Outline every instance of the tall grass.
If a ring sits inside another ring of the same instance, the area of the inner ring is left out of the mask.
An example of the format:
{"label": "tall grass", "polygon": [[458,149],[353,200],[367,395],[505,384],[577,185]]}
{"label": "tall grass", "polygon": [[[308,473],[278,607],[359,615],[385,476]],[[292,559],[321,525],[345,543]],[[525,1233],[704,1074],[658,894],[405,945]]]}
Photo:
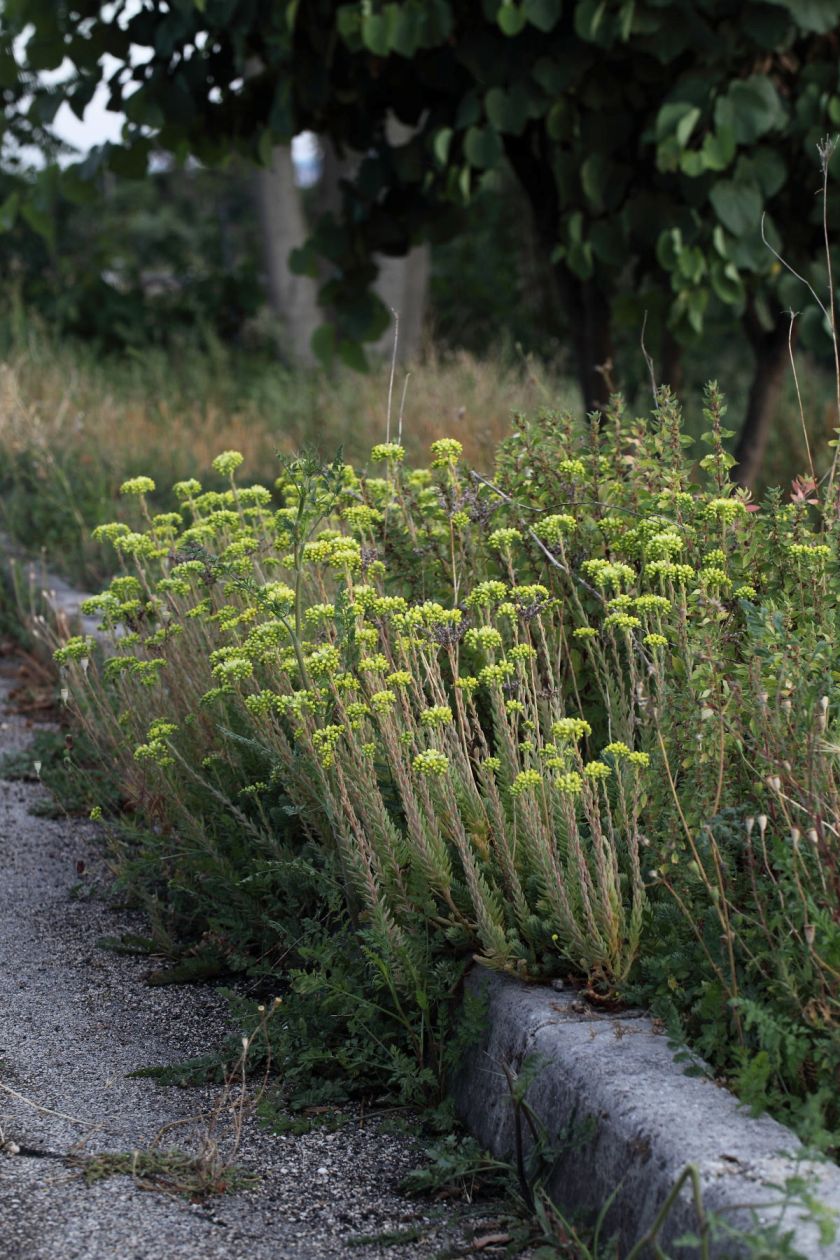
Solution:
{"label": "tall grass", "polygon": [[[88,583],[97,581],[108,567],[107,555],[89,539],[90,529],[118,511],[118,487],[126,476],[150,471],[163,486],[208,466],[217,450],[234,447],[245,455],[244,474],[264,481],[272,477],[277,453],[310,447],[330,459],[340,446],[350,460],[362,459],[373,442],[385,438],[389,365],[381,362],[367,377],[350,371],[293,373],[266,359],[236,356],[216,343],[177,356],[154,350],[118,359],[100,359],[90,347],[56,340],[37,323],[24,323],[10,340],[0,366],[0,526],[31,546],[46,547],[70,575]],[[513,411],[545,404],[563,405],[575,395],[572,387],[550,370],[531,361],[491,358],[481,362],[465,351],[445,357],[430,348],[418,362],[399,370],[394,391],[393,422],[395,432],[400,423],[409,455],[416,456],[443,432],[457,434],[474,466],[489,468],[494,447],[508,431]]]}

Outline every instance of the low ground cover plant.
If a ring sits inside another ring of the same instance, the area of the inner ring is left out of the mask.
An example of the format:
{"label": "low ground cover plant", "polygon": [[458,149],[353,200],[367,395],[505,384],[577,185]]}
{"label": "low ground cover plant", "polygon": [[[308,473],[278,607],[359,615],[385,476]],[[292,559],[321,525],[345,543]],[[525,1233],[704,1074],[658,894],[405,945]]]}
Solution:
{"label": "low ground cover plant", "polygon": [[769,1106],[811,1140],[836,1148],[840,956],[837,761],[840,484],[807,475],[756,502],[730,484],[722,396],[709,385],[703,451],[687,450],[679,406],[667,390],[658,391],[649,418],[630,416],[617,396],[603,421],[580,426],[564,414],[519,420],[498,450],[493,477],[470,471],[454,438],[434,441],[428,468],[409,468],[400,443],[376,444],[366,469],[304,457],[285,460],[275,486],[239,484],[240,454],[227,450],[212,463],[220,491],[186,479],[173,487],[178,511],[154,513],[152,479],[133,476],[122,489],[136,504],[135,518],[97,528],[120,560],[121,573],[89,604],[113,639],[104,657],[83,637],[58,649],[65,695],[147,826],[118,841],[122,875],[175,929],[239,968],[286,988],[286,1019],[275,1056],[300,1083],[315,1070],[323,1097],[347,1070],[407,1099],[435,1093],[459,1048],[451,1024],[459,978],[472,961],[531,980],[573,975],[594,1002],[644,1001],[757,1106]]}

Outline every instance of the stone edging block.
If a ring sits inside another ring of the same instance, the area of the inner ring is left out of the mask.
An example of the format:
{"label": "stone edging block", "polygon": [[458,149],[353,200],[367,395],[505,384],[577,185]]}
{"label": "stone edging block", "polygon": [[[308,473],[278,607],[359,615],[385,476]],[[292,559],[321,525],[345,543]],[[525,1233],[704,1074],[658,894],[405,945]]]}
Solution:
{"label": "stone edging block", "polygon": [[[540,1067],[525,1097],[553,1141],[568,1140],[547,1188],[558,1206],[568,1213],[594,1216],[614,1193],[602,1237],[619,1234],[622,1254],[647,1232],[682,1171],[691,1163],[700,1171],[704,1207],[742,1230],[754,1227],[753,1205],[762,1224],[781,1224],[783,1232],[792,1231],[795,1249],[810,1260],[840,1258],[840,1241],[821,1246],[817,1224],[794,1202],[782,1212],[778,1189],[789,1177],[813,1177],[813,1192],[822,1205],[840,1212],[840,1169],[835,1164],[807,1161],[799,1138],[771,1117],[752,1117],[730,1092],[705,1077],[689,1075],[651,1019],[634,1011],[616,1015],[596,1013],[572,992],[523,983],[477,968],[467,979],[467,993],[485,996],[489,1014],[481,1041],[469,1050],[452,1082],[457,1112],[477,1140],[499,1158],[511,1158],[515,1150],[514,1110],[503,1064],[517,1074],[526,1059],[536,1056]],[[679,1196],[658,1241],[665,1249],[683,1234],[696,1233],[698,1223],[689,1186]],[[749,1254],[731,1242],[715,1241],[710,1254],[716,1260]],[[688,1258],[698,1252],[682,1248],[673,1254]]]}

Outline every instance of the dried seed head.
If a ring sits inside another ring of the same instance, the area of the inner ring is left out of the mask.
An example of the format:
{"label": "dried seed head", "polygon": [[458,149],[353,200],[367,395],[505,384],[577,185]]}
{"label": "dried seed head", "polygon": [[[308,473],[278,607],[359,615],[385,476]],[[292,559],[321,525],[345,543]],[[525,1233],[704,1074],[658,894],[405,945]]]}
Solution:
{"label": "dried seed head", "polygon": [[819,838],[817,830],[811,827],[807,833],[809,841],[816,846],[819,842]]}
{"label": "dried seed head", "polygon": [[794,848],[798,847],[799,842],[801,835],[801,831],[795,827],[791,829],[790,837]]}
{"label": "dried seed head", "polygon": [[804,927],[804,931],[805,939],[809,949],[813,947],[815,936],[815,926],[812,924],[806,924]]}
{"label": "dried seed head", "polygon": [[828,696],[823,695],[820,700],[820,708],[823,714],[826,714],[829,704],[829,700]]}
{"label": "dried seed head", "polygon": [[760,833],[763,839],[763,837],[767,827],[768,819],[766,815],[763,814],[758,816],[758,824]]}
{"label": "dried seed head", "polygon": [[41,760],[34,760],[33,766],[36,776],[40,776],[41,772],[42,764]]}
{"label": "dried seed head", "polygon": [[754,828],[755,822],[755,818],[751,816],[748,816],[745,821],[745,824],[748,838],[750,837]]}
{"label": "dried seed head", "polygon": [[790,713],[792,709],[792,703],[790,699],[786,699],[782,701],[781,707],[784,712]]}

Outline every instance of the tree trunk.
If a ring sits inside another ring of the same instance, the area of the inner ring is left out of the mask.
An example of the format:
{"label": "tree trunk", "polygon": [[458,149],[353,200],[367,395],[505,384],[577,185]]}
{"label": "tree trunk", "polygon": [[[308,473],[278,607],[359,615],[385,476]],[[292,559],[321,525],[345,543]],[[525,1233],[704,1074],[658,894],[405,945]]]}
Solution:
{"label": "tree trunk", "polygon": [[[586,412],[604,411],[611,393],[612,343],[609,306],[604,295],[592,281],[581,280],[561,262],[552,268],[558,294],[558,306],[568,322],[575,362],[575,368]],[[529,203],[537,236],[548,260],[556,247],[560,212],[557,192],[550,161],[540,153],[536,137],[527,131],[522,137],[506,137],[506,155]]]}
{"label": "tree trunk", "polygon": [[[388,309],[395,311],[399,317],[398,359],[402,362],[415,358],[421,349],[426,310],[430,270],[430,251],[427,244],[413,247],[405,256],[374,256],[379,271],[372,287]],[[322,137],[323,171],[318,191],[318,214],[333,213],[337,218],[342,214],[341,179],[353,180],[360,159],[358,154],[350,153],[342,159],[338,157],[332,144]],[[412,130],[389,117],[387,129],[389,143],[396,145],[409,139]],[[390,357],[393,350],[394,325],[392,320],[383,335],[371,348],[373,352]]]}
{"label": "tree trunk", "polygon": [[668,329],[665,329],[662,339],[662,379],[660,383],[669,386],[675,396],[679,396],[684,388],[685,376],[682,348]]}
{"label": "tree trunk", "polygon": [[605,297],[591,281],[581,281],[561,265],[555,268],[561,308],[568,322],[574,353],[575,367],[585,412],[602,411],[606,409],[613,388],[612,375],[612,341],[609,308]]}
{"label": "tree trunk", "polygon": [[290,251],[303,245],[308,235],[300,193],[295,182],[290,146],[279,146],[274,150],[270,168],[261,168],[256,172],[255,189],[260,221],[268,297],[271,310],[279,322],[278,348],[282,358],[288,362],[309,365],[315,361],[311,346],[312,334],[322,321],[317,298],[317,283],[312,277],[292,274],[288,262]]}
{"label": "tree trunk", "polygon": [[731,471],[731,480],[749,489],[754,485],[760,470],[778,402],[788,361],[789,319],[781,316],[769,332],[761,328],[752,310],[748,309],[744,319],[744,324],[755,355],[754,373],[749,393],[746,413],[734,453],[736,462]]}

